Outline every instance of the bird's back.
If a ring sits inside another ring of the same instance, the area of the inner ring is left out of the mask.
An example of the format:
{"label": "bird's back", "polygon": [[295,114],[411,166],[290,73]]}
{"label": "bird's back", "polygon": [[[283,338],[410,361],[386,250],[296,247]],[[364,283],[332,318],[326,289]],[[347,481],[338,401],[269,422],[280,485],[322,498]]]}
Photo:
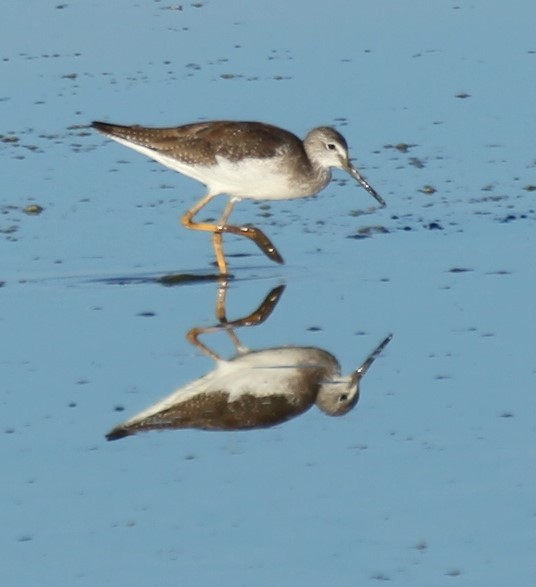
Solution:
{"label": "bird's back", "polygon": [[93,121],[92,126],[110,138],[132,147],[139,146],[190,164],[211,165],[217,164],[217,157],[221,157],[235,163],[246,158],[270,158],[285,154],[290,150],[304,151],[302,142],[295,134],[278,127],[258,122],[218,121],[211,121],[188,124],[184,126],[156,128],[137,126],[125,126]]}

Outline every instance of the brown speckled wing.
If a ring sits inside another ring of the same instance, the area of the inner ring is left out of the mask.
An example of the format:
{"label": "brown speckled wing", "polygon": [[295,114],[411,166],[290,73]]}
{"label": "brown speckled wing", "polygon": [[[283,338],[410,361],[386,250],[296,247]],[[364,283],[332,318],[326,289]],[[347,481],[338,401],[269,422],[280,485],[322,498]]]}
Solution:
{"label": "brown speckled wing", "polygon": [[286,153],[290,149],[303,151],[302,141],[293,134],[281,128],[257,122],[210,121],[169,128],[149,128],[138,126],[124,126],[98,122],[93,122],[92,126],[107,136],[115,137],[155,150],[162,154],[190,164],[212,165],[216,163],[216,155],[235,162],[247,157],[267,158]]}

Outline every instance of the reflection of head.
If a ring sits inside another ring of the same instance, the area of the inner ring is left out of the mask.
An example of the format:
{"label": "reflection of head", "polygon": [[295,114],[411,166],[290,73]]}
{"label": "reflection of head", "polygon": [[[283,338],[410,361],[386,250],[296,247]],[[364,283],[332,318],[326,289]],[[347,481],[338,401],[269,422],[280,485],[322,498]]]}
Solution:
{"label": "reflection of head", "polygon": [[316,399],[316,404],[325,414],[333,416],[341,416],[349,412],[357,403],[359,399],[359,383],[352,377],[346,377],[335,381],[326,382],[321,386]]}

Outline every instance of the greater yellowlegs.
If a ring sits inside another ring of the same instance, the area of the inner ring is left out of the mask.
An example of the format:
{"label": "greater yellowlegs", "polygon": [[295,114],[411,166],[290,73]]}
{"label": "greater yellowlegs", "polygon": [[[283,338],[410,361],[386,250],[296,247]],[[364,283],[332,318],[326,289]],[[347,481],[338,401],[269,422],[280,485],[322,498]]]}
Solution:
{"label": "greater yellowlegs", "polygon": [[[240,343],[234,329],[244,326],[256,326],[268,318],[283,294],[284,285],[273,289],[258,308],[248,316],[234,321],[227,321],[225,309],[226,283],[218,291],[217,315],[220,323],[216,326],[191,329],[187,335],[189,341],[216,361],[216,368],[206,375],[182,387],[173,393],[112,429],[107,435],[107,440],[115,440],[144,431],[155,430],[193,428],[208,430],[241,430],[270,427],[284,422],[305,412],[314,405],[330,416],[341,416],[349,412],[359,401],[360,383],[369,368],[391,339],[391,335],[385,338],[352,374],[343,377],[337,359],[328,351],[314,347],[284,346],[258,350],[249,350]],[[238,354],[226,361],[199,340],[200,335],[223,330],[229,335]]]}
{"label": "greater yellowlegs", "polygon": [[[97,122],[92,123],[93,127],[108,137],[206,185],[208,193],[182,216],[182,224],[189,229],[213,232],[213,244],[220,274],[227,275],[227,264],[223,250],[222,236],[224,232],[244,236],[254,241],[265,254],[275,262],[282,263],[283,259],[273,244],[260,229],[249,226],[234,226],[227,223],[235,204],[245,198],[256,200],[284,200],[311,196],[322,190],[331,180],[331,168],[339,168],[349,173],[384,207],[386,203],[350,162],[347,142],[339,132],[329,126],[312,129],[303,141],[287,130],[261,122],[209,121],[168,128],[150,128],[139,126],[126,126]],[[194,222],[194,216],[216,196],[226,193],[230,198],[218,223]]]}

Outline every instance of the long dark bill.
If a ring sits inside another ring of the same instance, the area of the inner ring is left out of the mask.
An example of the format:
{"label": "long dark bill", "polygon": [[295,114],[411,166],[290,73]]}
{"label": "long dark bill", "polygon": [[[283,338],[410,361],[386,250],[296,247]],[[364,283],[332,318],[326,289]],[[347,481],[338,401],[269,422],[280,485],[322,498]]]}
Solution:
{"label": "long dark bill", "polygon": [[356,168],[348,164],[347,170],[349,174],[353,177],[365,188],[367,192],[371,195],[379,202],[382,207],[386,207],[386,202],[378,193],[365,179]]}

